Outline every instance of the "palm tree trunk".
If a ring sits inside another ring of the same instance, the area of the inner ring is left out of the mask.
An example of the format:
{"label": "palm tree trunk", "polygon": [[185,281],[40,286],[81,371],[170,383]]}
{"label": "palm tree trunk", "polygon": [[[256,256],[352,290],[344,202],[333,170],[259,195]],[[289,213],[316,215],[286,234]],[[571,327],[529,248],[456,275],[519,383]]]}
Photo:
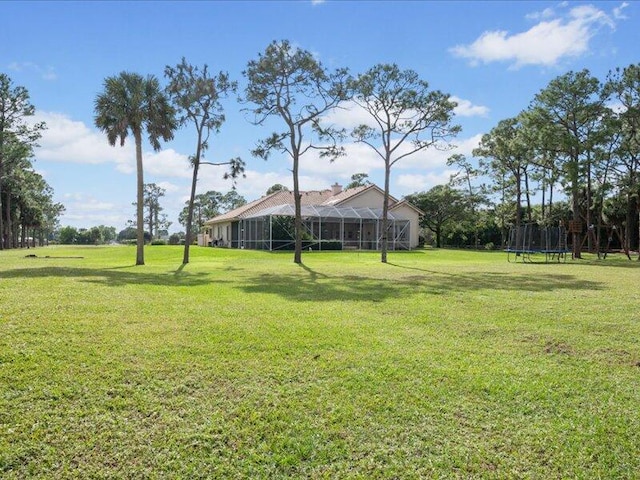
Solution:
{"label": "palm tree trunk", "polygon": [[137,240],[136,261],[136,265],[144,265],[144,219],[143,212],[144,190],[143,164],[142,157],[142,144],[141,131],[139,130],[134,131],[136,154],[137,180]]}

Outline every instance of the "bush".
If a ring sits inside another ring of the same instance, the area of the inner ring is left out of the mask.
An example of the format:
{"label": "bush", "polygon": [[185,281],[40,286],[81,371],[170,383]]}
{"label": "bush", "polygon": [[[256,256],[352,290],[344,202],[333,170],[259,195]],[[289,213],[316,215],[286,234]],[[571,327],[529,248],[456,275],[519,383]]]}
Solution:
{"label": "bush", "polygon": [[167,244],[165,240],[160,239],[156,239],[151,241],[150,245],[165,245]]}
{"label": "bush", "polygon": [[169,238],[169,245],[179,245],[181,240],[179,235],[177,234],[171,234]]}

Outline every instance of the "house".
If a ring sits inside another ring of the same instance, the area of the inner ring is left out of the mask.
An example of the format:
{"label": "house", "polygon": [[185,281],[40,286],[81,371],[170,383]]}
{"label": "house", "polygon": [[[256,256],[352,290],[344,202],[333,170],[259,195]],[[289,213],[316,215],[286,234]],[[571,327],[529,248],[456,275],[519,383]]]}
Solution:
{"label": "house", "polygon": [[[382,237],[382,215],[384,191],[374,184],[344,190],[337,183],[327,190],[301,192],[304,248],[322,249],[380,249]],[[292,249],[294,244],[294,219],[295,213],[293,191],[278,191],[204,222],[204,233],[199,239],[200,245],[223,246],[234,248],[265,249],[269,250]],[[388,249],[393,250],[415,248],[418,244],[420,210],[406,202],[390,197],[388,217]]]}

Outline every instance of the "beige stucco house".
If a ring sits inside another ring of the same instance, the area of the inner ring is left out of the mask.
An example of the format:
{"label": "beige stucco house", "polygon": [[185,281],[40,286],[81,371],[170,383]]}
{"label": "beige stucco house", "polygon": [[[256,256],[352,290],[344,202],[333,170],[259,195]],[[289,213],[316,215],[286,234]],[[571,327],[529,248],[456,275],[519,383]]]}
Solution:
{"label": "beige stucco house", "polygon": [[[323,249],[380,249],[382,236],[382,214],[384,191],[373,184],[345,190],[336,183],[328,190],[301,192],[302,215],[304,228],[304,248]],[[204,222],[204,232],[199,239],[200,245],[224,246],[234,248],[242,248],[274,250],[291,248],[293,244],[293,228],[294,206],[293,191],[278,191]],[[408,203],[391,197],[388,218],[388,248],[394,250],[415,248],[418,244],[420,210]]]}

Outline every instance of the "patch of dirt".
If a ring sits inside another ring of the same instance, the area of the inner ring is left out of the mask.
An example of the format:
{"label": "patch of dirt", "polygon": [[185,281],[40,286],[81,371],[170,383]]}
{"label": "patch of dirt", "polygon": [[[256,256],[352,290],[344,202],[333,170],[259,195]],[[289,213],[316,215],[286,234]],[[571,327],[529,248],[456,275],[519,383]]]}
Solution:
{"label": "patch of dirt", "polygon": [[569,345],[563,342],[555,341],[547,341],[544,348],[545,353],[552,354],[572,355],[574,352],[573,348]]}

